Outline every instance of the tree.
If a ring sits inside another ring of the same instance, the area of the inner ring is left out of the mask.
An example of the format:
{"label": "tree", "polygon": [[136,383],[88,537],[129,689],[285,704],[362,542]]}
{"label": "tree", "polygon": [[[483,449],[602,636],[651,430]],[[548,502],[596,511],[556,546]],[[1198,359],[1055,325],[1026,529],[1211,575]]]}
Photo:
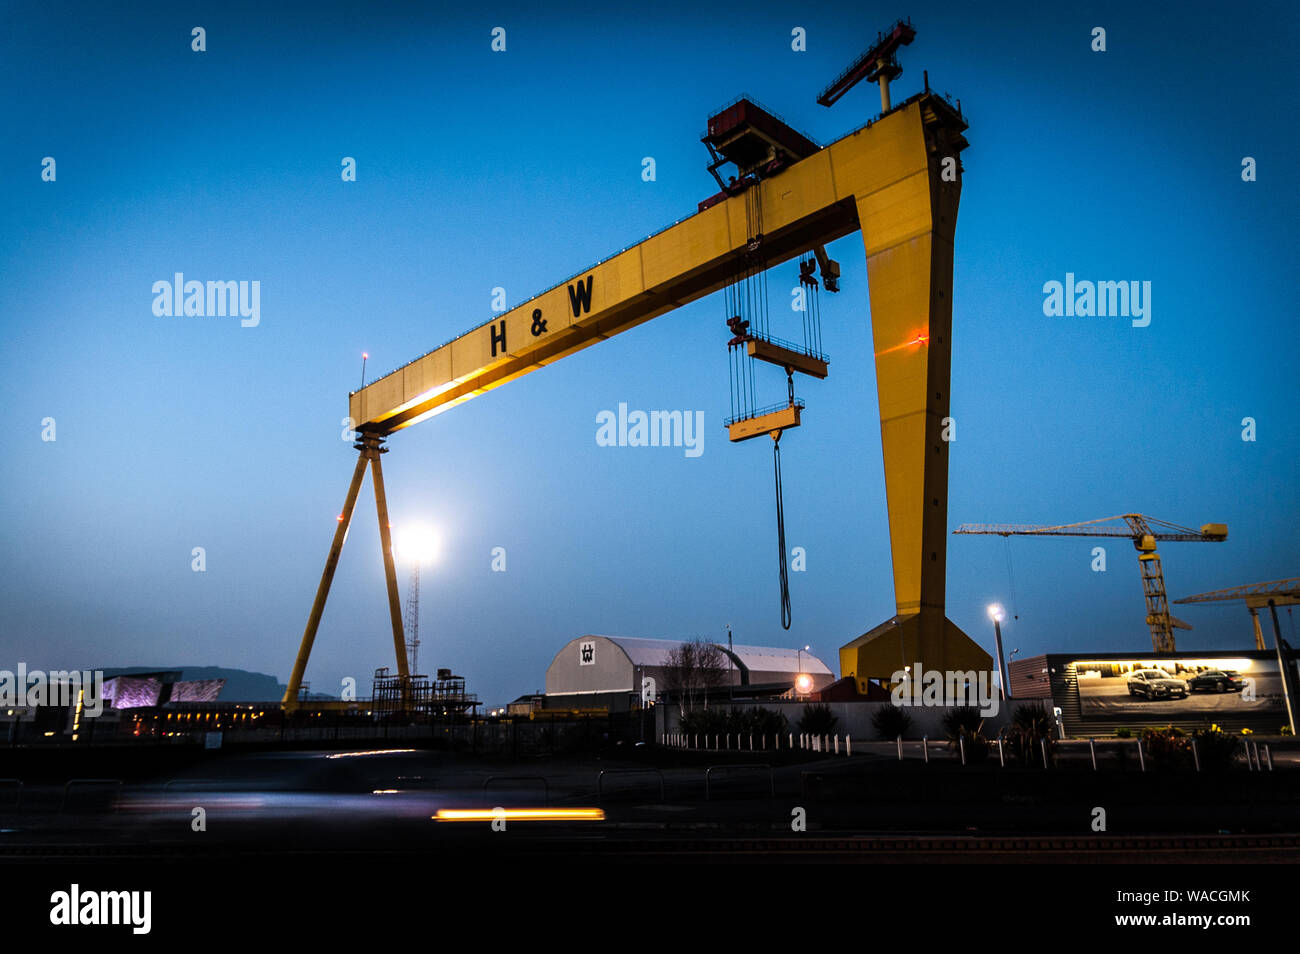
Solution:
{"label": "tree", "polygon": [[666,688],[677,693],[680,713],[694,708],[696,695],[702,694],[707,708],[707,690],[725,684],[728,676],[727,657],[719,645],[697,638],[669,651],[664,667],[664,676]]}

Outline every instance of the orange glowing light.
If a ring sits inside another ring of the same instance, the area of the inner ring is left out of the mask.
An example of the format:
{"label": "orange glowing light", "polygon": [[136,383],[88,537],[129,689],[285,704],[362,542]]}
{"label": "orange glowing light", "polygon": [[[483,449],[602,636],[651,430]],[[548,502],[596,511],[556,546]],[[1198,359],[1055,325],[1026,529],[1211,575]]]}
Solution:
{"label": "orange glowing light", "polygon": [[928,335],[923,333],[918,333],[916,337],[901,344],[888,348],[876,353],[876,357],[914,346],[927,345],[930,339]]}

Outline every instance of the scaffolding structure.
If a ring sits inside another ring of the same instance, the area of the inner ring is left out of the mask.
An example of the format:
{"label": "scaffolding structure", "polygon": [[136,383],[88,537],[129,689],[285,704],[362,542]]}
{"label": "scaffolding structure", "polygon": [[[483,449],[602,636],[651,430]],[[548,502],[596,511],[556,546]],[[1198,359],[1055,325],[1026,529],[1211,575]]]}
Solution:
{"label": "scaffolding structure", "polygon": [[394,716],[401,716],[420,721],[452,718],[474,710],[480,703],[476,694],[466,691],[464,677],[454,675],[450,669],[438,669],[436,679],[420,674],[403,677],[399,674],[391,674],[387,666],[375,670],[372,687],[372,712],[377,719]]}

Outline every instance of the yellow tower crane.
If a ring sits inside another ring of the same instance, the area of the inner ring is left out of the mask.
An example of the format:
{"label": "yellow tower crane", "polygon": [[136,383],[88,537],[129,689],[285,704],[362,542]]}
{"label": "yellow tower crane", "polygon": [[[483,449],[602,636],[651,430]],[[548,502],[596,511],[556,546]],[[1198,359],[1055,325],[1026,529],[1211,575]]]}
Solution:
{"label": "yellow tower crane", "polygon": [[1049,536],[1121,537],[1130,539],[1139,554],[1139,564],[1147,608],[1146,621],[1150,629],[1155,652],[1175,652],[1174,628],[1191,629],[1190,625],[1170,615],[1160,557],[1156,551],[1157,542],[1193,541],[1206,542],[1221,542],[1227,539],[1227,524],[1211,523],[1203,525],[1199,531],[1134,513],[1072,524],[1053,526],[998,524],[963,524],[954,534],[979,534]]}
{"label": "yellow tower crane", "polygon": [[1194,595],[1173,601],[1178,604],[1231,601],[1244,601],[1251,617],[1257,651],[1266,649],[1258,614],[1259,608],[1300,604],[1300,578],[1288,579],[1242,585]]}

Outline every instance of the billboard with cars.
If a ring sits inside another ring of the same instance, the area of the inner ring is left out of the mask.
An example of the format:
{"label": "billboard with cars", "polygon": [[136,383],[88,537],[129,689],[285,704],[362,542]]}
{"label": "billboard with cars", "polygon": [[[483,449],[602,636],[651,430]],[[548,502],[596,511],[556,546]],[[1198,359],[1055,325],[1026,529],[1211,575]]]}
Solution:
{"label": "billboard with cars", "polygon": [[1149,659],[1144,658],[1093,660],[1082,659],[1074,661],[1082,717],[1116,719],[1132,717],[1153,722],[1208,717],[1276,714],[1282,718],[1285,709],[1277,661],[1246,658],[1200,658],[1190,654],[1184,657]]}

